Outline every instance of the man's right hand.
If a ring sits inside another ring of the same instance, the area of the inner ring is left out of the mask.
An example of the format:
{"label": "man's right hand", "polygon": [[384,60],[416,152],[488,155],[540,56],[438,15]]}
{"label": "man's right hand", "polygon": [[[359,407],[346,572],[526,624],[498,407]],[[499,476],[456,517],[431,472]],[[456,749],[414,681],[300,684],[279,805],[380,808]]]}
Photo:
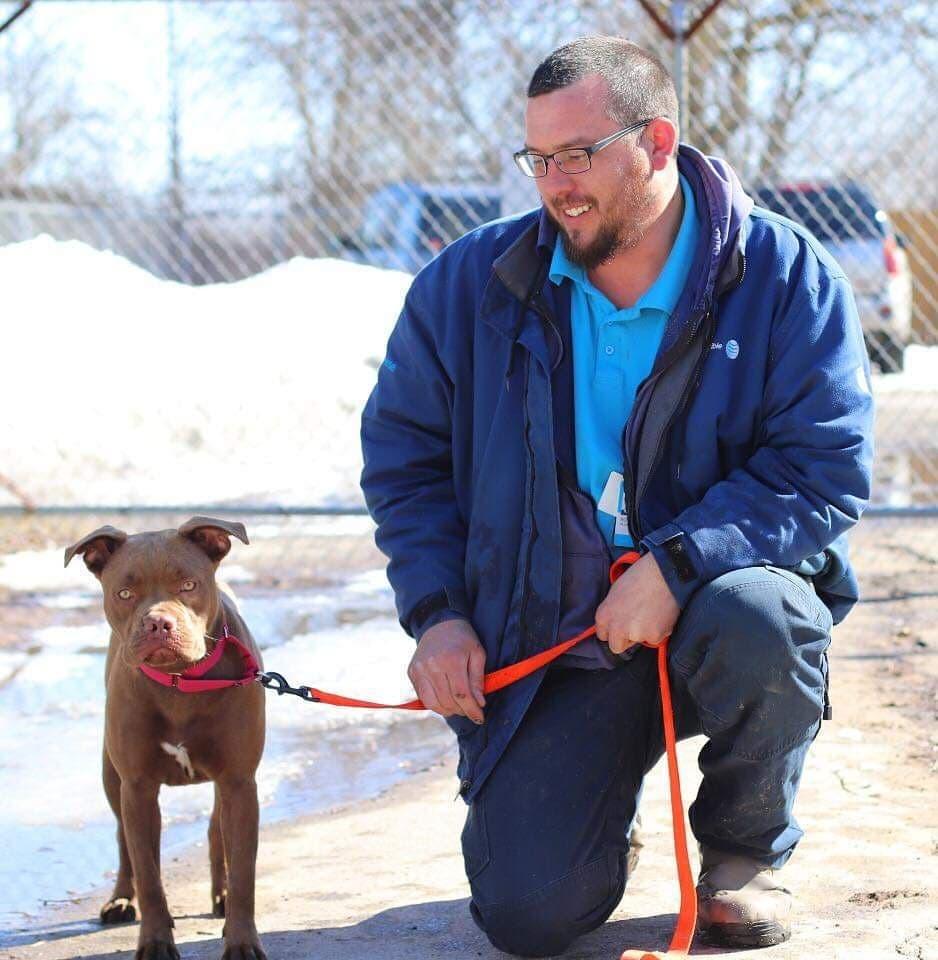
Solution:
{"label": "man's right hand", "polygon": [[483,681],[486,655],[475,631],[467,620],[453,619],[436,624],[425,632],[420,640],[407,672],[418,696],[428,709],[443,716],[464,715],[480,725],[484,721],[483,708],[485,704]]}

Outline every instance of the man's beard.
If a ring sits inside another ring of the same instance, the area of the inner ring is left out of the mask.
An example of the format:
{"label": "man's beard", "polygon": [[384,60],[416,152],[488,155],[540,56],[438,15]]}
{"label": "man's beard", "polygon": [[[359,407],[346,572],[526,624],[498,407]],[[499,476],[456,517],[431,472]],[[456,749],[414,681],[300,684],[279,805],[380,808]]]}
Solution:
{"label": "man's beard", "polygon": [[590,243],[584,245],[576,244],[561,226],[560,231],[564,252],[569,262],[582,268],[587,271],[593,270],[611,259],[622,250],[635,245],[640,237],[624,236],[618,226],[604,220],[600,225],[597,234]]}
{"label": "man's beard", "polygon": [[[548,208],[548,214],[558,228],[562,240],[564,252],[569,262],[590,271],[609,261],[621,251],[632,248],[640,243],[644,236],[644,228],[630,221],[635,213],[643,206],[637,197],[629,197],[630,202],[620,202],[610,216],[602,216],[597,232],[592,241],[587,244],[575,243],[565,228]],[[595,203],[590,200],[591,204],[595,210]]]}

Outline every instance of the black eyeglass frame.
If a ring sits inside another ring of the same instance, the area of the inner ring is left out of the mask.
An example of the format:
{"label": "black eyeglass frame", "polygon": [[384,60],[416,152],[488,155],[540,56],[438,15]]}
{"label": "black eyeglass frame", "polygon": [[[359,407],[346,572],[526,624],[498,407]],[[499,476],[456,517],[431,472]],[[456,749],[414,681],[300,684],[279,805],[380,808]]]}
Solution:
{"label": "black eyeglass frame", "polygon": [[[591,167],[592,156],[603,149],[626,135],[647,125],[657,118],[653,117],[633,124],[621,129],[602,139],[590,145],[579,147],[568,147],[547,155],[528,150],[519,150],[513,154],[513,158],[521,173],[531,179],[540,179],[547,175],[549,162],[553,161],[559,170],[570,175],[575,175],[587,172]],[[560,163],[555,159],[559,155],[568,153],[581,150],[586,156],[587,164],[586,169],[575,171],[565,171]],[[523,166],[525,157],[536,157],[544,161],[544,172],[540,174],[529,173]]]}

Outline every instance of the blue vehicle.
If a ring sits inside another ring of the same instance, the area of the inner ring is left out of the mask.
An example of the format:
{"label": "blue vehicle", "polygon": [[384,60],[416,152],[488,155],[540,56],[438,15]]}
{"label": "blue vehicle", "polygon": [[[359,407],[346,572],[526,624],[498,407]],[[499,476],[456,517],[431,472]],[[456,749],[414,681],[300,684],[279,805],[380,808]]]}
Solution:
{"label": "blue vehicle", "polygon": [[446,246],[482,223],[497,219],[501,216],[501,195],[499,189],[483,184],[423,184],[399,181],[376,190],[365,203],[359,235],[344,242],[350,258],[366,264],[415,273]]}

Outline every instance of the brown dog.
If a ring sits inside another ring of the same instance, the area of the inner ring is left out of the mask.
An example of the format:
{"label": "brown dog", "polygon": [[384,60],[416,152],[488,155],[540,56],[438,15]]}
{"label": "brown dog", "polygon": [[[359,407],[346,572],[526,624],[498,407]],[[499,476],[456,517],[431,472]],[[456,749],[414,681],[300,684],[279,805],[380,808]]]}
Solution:
{"label": "brown dog", "polygon": [[[232,599],[220,591],[214,575],[218,565],[230,548],[230,534],[248,544],[244,525],[196,516],[177,529],[131,535],[109,526],[99,528],[65,550],[65,565],[78,553],[102,584],[105,616],[112,630],[106,662],[106,709],[103,769],[105,793],[118,821],[119,869],[113,896],[101,909],[102,923],[133,921],[136,916],[132,902],[136,893],[142,918],[136,960],[179,960],[160,874],[160,786],[214,781],[215,802],[208,829],[213,915],[223,917],[226,960],[266,960],[254,924],[255,867],[258,836],[258,805],[255,776],[265,737],[264,691],[258,683],[199,693],[186,693],[160,684],[141,672],[142,663],[168,674],[179,674],[209,655],[226,628],[260,661],[259,652]],[[221,658],[204,678],[237,679],[245,675],[245,664],[239,651],[228,642]]]}

